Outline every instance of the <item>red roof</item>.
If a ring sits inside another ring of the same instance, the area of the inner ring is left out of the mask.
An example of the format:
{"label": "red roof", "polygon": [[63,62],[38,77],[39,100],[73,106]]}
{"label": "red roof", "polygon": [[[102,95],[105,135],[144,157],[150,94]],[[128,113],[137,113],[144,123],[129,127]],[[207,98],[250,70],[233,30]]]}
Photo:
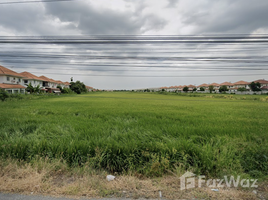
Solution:
{"label": "red roof", "polygon": [[216,86],[220,86],[220,84],[216,83],[212,83],[208,85]]}
{"label": "red roof", "polygon": [[193,85],[188,85],[187,87],[193,88],[197,87]]}
{"label": "red roof", "polygon": [[234,84],[230,82],[225,82],[220,84],[222,87],[224,85],[229,86],[233,86]]}
{"label": "red roof", "polygon": [[198,87],[208,87],[209,85],[204,83],[204,84],[199,85]]}
{"label": "red roof", "polygon": [[27,88],[19,84],[6,84],[2,83],[1,85],[0,83],[0,88],[7,89],[24,89]]}
{"label": "red roof", "polygon": [[24,77],[18,73],[15,72],[11,70],[0,65],[0,75],[9,75],[17,77]]}
{"label": "red roof", "polygon": [[232,84],[235,85],[247,85],[251,83],[244,81],[239,81]]}
{"label": "red roof", "polygon": [[264,79],[260,79],[252,82],[258,83],[256,82],[259,82],[261,84],[268,84],[268,81]]}
{"label": "red roof", "polygon": [[25,71],[26,72],[18,73],[24,77],[24,79],[26,79],[39,80],[43,81],[43,79],[37,76],[35,76],[35,75]]}

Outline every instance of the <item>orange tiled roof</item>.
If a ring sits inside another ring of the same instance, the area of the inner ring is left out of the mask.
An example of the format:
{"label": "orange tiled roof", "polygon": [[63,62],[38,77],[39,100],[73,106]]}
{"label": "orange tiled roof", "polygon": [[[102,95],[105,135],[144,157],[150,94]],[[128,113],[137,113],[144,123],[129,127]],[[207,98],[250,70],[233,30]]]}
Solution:
{"label": "orange tiled roof", "polygon": [[232,84],[235,85],[247,85],[251,83],[244,81],[239,81]]}
{"label": "orange tiled roof", "polygon": [[9,75],[17,77],[24,77],[18,73],[15,72],[0,65],[0,75]]}
{"label": "orange tiled roof", "polygon": [[210,83],[212,84],[208,84],[211,85],[216,86],[220,86],[220,84],[216,83]]}
{"label": "orange tiled roof", "polygon": [[72,85],[68,82],[64,82],[65,85]]}
{"label": "orange tiled roof", "polygon": [[188,87],[195,88],[197,86],[191,85],[186,86]]}
{"label": "orange tiled roof", "polygon": [[233,86],[234,84],[230,82],[225,82],[220,84],[221,86],[224,85],[229,86]]}
{"label": "orange tiled roof", "polygon": [[35,75],[25,71],[26,72],[18,73],[24,77],[24,79],[30,79],[37,80],[41,80],[43,79],[37,76],[35,76]]}
{"label": "orange tiled roof", "polygon": [[268,81],[264,79],[258,79],[260,80],[252,81],[256,83],[257,82],[259,82],[261,84],[268,84]]}
{"label": "orange tiled roof", "polygon": [[62,81],[58,80],[56,80],[56,83],[60,84],[64,84]]}
{"label": "orange tiled roof", "polygon": [[0,88],[7,89],[18,89],[16,88],[20,89],[24,89],[27,88],[19,84],[2,84],[4,83],[0,84]]}
{"label": "orange tiled roof", "polygon": [[38,77],[40,78],[44,81],[48,82],[57,83],[56,81],[47,77],[42,75],[43,76]]}
{"label": "orange tiled roof", "polygon": [[204,84],[199,85],[198,87],[208,87],[209,85],[204,83]]}

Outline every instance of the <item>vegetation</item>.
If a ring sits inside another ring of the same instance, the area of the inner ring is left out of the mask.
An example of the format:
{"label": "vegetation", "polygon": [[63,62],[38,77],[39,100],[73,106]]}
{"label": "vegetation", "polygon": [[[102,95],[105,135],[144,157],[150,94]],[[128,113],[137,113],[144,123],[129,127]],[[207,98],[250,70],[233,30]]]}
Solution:
{"label": "vegetation", "polygon": [[189,90],[189,89],[186,85],[183,89],[184,92],[188,92]]}
{"label": "vegetation", "polygon": [[70,89],[74,92],[78,94],[84,93],[88,92],[87,91],[86,87],[84,83],[79,81],[75,81],[77,82],[70,82],[71,86],[70,84]]}
{"label": "vegetation", "polygon": [[210,93],[212,93],[213,89],[214,91],[214,86],[212,85],[210,85],[209,88]]}
{"label": "vegetation", "polygon": [[229,90],[226,85],[224,85],[219,88],[219,92],[225,92]]}
{"label": "vegetation", "polygon": [[5,101],[6,99],[6,97],[7,99],[9,95],[8,94],[4,89],[0,89],[0,99],[1,101]]}
{"label": "vegetation", "polygon": [[204,87],[200,87],[200,91],[205,91],[205,88]]}
{"label": "vegetation", "polygon": [[258,81],[257,83],[253,82],[249,84],[249,88],[250,87],[252,91],[261,91],[260,86],[261,88],[261,85]]}
{"label": "vegetation", "polygon": [[242,88],[238,88],[237,91],[243,92],[248,90],[244,87],[240,87]]}
{"label": "vegetation", "polygon": [[[268,101],[255,101],[256,96],[252,96],[246,101],[242,99],[236,99],[236,96],[214,95],[181,94],[171,93],[167,95],[152,93],[108,93],[102,92],[71,96],[49,96],[45,99],[39,98],[26,101],[8,101],[0,103],[1,112],[0,119],[0,151],[3,159],[13,158],[30,162],[38,157],[50,159],[60,159],[72,167],[80,167],[87,165],[96,169],[102,168],[111,172],[129,172],[134,171],[139,174],[143,174],[147,176],[160,176],[171,170],[190,170],[197,174],[203,174],[209,177],[219,177],[225,175],[241,175],[245,177],[255,177],[262,178],[268,176],[268,142],[267,138],[268,129],[267,125]],[[243,98],[240,94],[239,98]]]}
{"label": "vegetation", "polygon": [[29,92],[31,93],[29,94],[36,93],[40,93],[41,91],[40,85],[35,86],[37,87],[32,86],[32,85],[30,82],[27,86],[26,91]]}

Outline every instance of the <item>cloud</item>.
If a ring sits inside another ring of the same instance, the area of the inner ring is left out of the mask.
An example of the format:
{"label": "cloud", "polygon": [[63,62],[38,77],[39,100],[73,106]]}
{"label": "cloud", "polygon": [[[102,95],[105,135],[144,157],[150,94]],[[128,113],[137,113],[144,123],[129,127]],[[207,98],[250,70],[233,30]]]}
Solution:
{"label": "cloud", "polygon": [[195,26],[193,34],[214,33],[250,33],[260,28],[268,27],[267,21],[268,15],[267,9],[268,7],[268,2],[263,0],[259,0],[254,3],[249,0],[238,0],[236,1],[224,1],[220,2],[216,1],[200,1],[203,3],[196,4],[192,7],[188,7],[182,16],[182,21],[185,26]]}

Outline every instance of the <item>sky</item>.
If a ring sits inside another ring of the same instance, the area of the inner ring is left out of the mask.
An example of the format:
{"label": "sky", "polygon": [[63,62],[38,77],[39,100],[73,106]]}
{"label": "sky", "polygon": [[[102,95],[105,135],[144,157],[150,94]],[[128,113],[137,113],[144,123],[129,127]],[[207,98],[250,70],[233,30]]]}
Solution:
{"label": "sky", "polygon": [[[43,75],[56,80],[69,81],[72,76],[74,81],[79,80],[90,86],[100,89],[135,89],[167,86],[209,83],[215,82],[220,83],[227,81],[235,82],[240,80],[251,81],[259,79],[268,79],[268,51],[267,47],[268,21],[268,0],[262,0],[201,0],[83,0],[53,1],[49,2],[33,0],[0,0],[0,64],[17,72],[28,71],[38,76]],[[75,39],[106,41],[105,43],[28,43],[6,43],[7,39],[22,39],[33,42],[36,38],[73,41]],[[265,42],[259,42],[243,43],[243,38],[236,43],[218,43],[213,37],[246,37],[265,37]],[[191,41],[196,37],[201,37],[202,42],[196,43],[148,42],[148,40],[162,40],[166,37],[170,40],[184,40],[184,36],[191,36],[186,39]],[[118,43],[110,42],[114,37],[130,41],[144,37],[146,42],[122,42]]]}

